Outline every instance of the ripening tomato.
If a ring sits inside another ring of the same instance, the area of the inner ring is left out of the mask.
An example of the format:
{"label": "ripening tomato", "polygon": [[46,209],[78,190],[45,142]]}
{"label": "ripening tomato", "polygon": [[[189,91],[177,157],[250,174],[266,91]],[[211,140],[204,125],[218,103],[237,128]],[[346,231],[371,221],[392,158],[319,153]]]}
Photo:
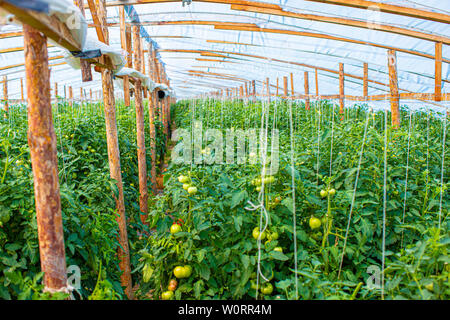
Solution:
{"label": "ripening tomato", "polygon": [[336,194],[336,190],[333,188],[329,190],[328,193],[330,196],[334,196]]}
{"label": "ripening tomato", "polygon": [[173,234],[177,233],[182,231],[182,230],[181,226],[177,224],[173,224],[170,229],[170,233]]}
{"label": "ripening tomato", "polygon": [[182,268],[184,268],[184,278],[187,278],[191,276],[192,272],[192,267],[190,265],[186,265]]}
{"label": "ripening tomato", "polygon": [[177,287],[178,283],[175,279],[171,279],[168,286],[168,290],[171,291],[175,291]]}

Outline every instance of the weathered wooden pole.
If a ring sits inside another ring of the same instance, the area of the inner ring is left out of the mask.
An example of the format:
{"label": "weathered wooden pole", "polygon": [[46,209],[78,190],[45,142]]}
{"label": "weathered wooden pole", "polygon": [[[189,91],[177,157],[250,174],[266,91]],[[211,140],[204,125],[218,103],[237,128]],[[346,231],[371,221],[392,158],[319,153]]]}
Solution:
{"label": "weathered wooden pole", "polygon": [[[139,188],[140,192],[139,197],[139,202],[141,215],[140,216],[142,222],[145,223],[148,215],[148,197],[147,172],[145,138],[145,132],[144,115],[142,91],[142,83],[140,79],[136,79],[135,84],[135,98],[136,120],[137,143],[138,151],[137,149],[139,177]],[[143,60],[141,62],[142,54],[140,31],[140,26],[134,24],[133,29],[134,57],[134,66],[137,71],[142,71]]]}
{"label": "weathered wooden pole", "polygon": [[[117,213],[117,219],[119,230],[118,238],[120,246],[118,247],[119,267],[122,272],[121,279],[121,284],[125,289],[125,293],[129,299],[133,299],[132,283],[128,241],[126,215],[124,203],[123,186],[120,161],[115,105],[113,79],[113,71],[102,67],[101,71],[104,107],[107,143],[110,172],[110,177],[117,181],[118,197],[115,196]],[[106,14],[105,1],[101,0],[94,3],[94,0],[88,0],[91,13],[94,21],[98,21],[100,25],[96,25],[96,31],[100,41],[109,44],[109,34],[106,25]],[[104,56],[102,57],[103,63],[108,58]]]}
{"label": "weathered wooden pole", "polygon": [[34,183],[35,198],[41,269],[44,273],[44,279],[45,291],[52,293],[62,291],[67,292],[67,279],[63,228],[61,210],[60,193],[58,175],[58,164],[56,142],[56,137],[53,124],[51,100],[47,45],[47,38],[38,31],[24,23],[23,28],[27,95],[28,109],[28,142],[30,151]]}
{"label": "weathered wooden pole", "polygon": [[248,83],[246,82],[244,83],[245,97],[248,97]]}
{"label": "weathered wooden pole", "polygon": [[[91,65],[88,61],[84,59],[80,59],[80,64],[82,76],[82,81],[84,82],[88,82],[93,80],[92,73]],[[74,0],[74,4],[79,8],[83,16],[85,16],[85,13],[83,0]]]}
{"label": "weathered wooden pole", "polygon": [[305,109],[308,110],[310,109],[310,105],[309,90],[309,76],[307,71],[305,71],[304,74],[304,88],[306,97],[305,98]]}
{"label": "weathered wooden pole", "polygon": [[58,84],[56,81],[54,84],[54,93],[56,99],[58,96]]}
{"label": "weathered wooden pole", "polygon": [[[120,33],[121,47],[124,51],[128,52],[127,43],[127,27],[125,23],[125,11],[123,6],[119,6],[120,28]],[[130,94],[129,77],[124,75],[123,79],[124,101],[125,106],[128,107],[130,106]],[[129,65],[129,61],[132,57],[127,56],[127,67],[131,67]]]}
{"label": "weathered wooden pole", "polygon": [[71,86],[69,86],[69,106],[72,107],[73,105],[73,91]]}
{"label": "weathered wooden pole", "polygon": [[6,114],[10,113],[9,112],[8,92],[7,77],[8,76],[4,76],[3,79],[3,97],[5,109]]}
{"label": "weathered wooden pole", "polygon": [[24,99],[24,87],[23,78],[20,79],[21,95],[21,100],[23,103]]}
{"label": "weathered wooden pole", "polygon": [[256,95],[256,81],[254,80],[253,79],[251,83],[252,85],[252,93],[255,98]]}
{"label": "weathered wooden pole", "polygon": [[293,96],[295,95],[294,88],[294,78],[293,73],[290,73],[291,90],[291,95]]}
{"label": "weathered wooden pole", "polygon": [[280,95],[279,94],[279,79],[277,76],[276,85],[276,96]]}
{"label": "weathered wooden pole", "polygon": [[284,91],[284,97],[287,98],[288,96],[288,77],[286,76],[283,77]]}
{"label": "weathered wooden pole", "polygon": [[319,69],[315,68],[315,92],[318,99],[320,97],[318,97],[319,95],[319,87],[318,74],[318,70]]}
{"label": "weathered wooden pole", "polygon": [[442,43],[438,42],[435,45],[435,101],[439,101],[438,102],[442,100]]}
{"label": "weathered wooden pole", "polygon": [[93,93],[91,88],[90,90],[90,102],[94,101],[93,100]]}
{"label": "weathered wooden pole", "polygon": [[344,83],[345,80],[344,75],[344,65],[343,63],[339,63],[339,92],[340,108],[339,113],[342,114],[344,113],[344,100],[345,96]]}
{"label": "weathered wooden pole", "polygon": [[396,50],[388,50],[388,63],[389,75],[390,93],[391,111],[392,121],[392,125],[394,128],[398,128],[400,124],[399,115],[399,93],[398,84],[397,65]]}
{"label": "weathered wooden pole", "polygon": [[[155,117],[155,111],[157,100],[156,91],[152,91],[154,92],[150,92],[148,105],[149,109],[149,115],[150,137],[150,141],[151,163],[151,177],[152,189],[154,195],[157,191],[156,170],[156,140]],[[153,82],[155,78],[155,63],[153,57],[154,57],[153,52],[153,46],[149,42],[148,47],[149,68],[148,72],[150,77]]]}
{"label": "weathered wooden pole", "polygon": [[368,63],[364,63],[364,68],[363,85],[363,95],[366,102],[368,99]]}
{"label": "weathered wooden pole", "polygon": [[271,101],[271,95],[270,84],[270,80],[268,76],[266,79],[266,92],[268,99],[269,104]]}

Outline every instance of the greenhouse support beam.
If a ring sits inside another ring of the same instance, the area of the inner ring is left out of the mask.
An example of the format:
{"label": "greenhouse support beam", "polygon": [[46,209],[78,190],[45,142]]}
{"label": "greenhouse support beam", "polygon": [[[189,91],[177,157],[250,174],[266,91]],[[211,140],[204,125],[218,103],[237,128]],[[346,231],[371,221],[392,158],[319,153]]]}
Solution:
{"label": "greenhouse support beam", "polygon": [[[150,139],[151,166],[151,179],[153,195],[157,193],[156,168],[156,140],[155,117],[155,107],[157,99],[156,95],[158,91],[154,90],[153,92],[149,92],[149,99],[148,103],[149,113]],[[148,50],[149,68],[148,72],[151,80],[154,81],[155,77],[155,69],[154,52],[152,43],[148,43]]]}
{"label": "greenhouse support beam", "polygon": [[58,84],[56,81],[54,84],[54,93],[56,99],[58,96]]}
{"label": "greenhouse support beam", "polygon": [[294,78],[293,73],[290,73],[291,90],[292,97],[293,96],[295,95],[294,86]]}
{"label": "greenhouse support beam", "polygon": [[70,85],[68,89],[69,93],[69,106],[72,107],[73,107],[73,91],[71,86]]}
{"label": "greenhouse support beam", "polygon": [[374,23],[368,23],[368,21],[345,18],[311,14],[304,14],[306,13],[288,11],[284,9],[267,8],[250,5],[235,5],[231,4],[231,10],[259,13],[305,20],[331,24],[335,24],[364,29],[374,30],[398,35],[411,37],[423,40],[429,41],[442,42],[446,44],[450,44],[450,38],[443,36],[419,31],[387,24],[384,24],[380,22]]}
{"label": "greenhouse support beam", "polygon": [[310,109],[310,100],[308,96],[309,94],[309,76],[307,71],[305,71],[304,74],[304,85],[305,95],[308,97],[305,100],[305,109],[308,110]]}
{"label": "greenhouse support beam", "polygon": [[442,43],[436,43],[435,46],[435,101],[441,101],[442,87]]}
{"label": "greenhouse support beam", "polygon": [[[80,59],[80,63],[82,78],[82,82],[89,82],[93,80],[91,65],[86,59]],[[74,0],[74,4],[80,9],[82,15],[85,17],[85,13],[83,0]]]}
{"label": "greenhouse support beam", "polygon": [[[140,218],[142,223],[146,224],[148,212],[148,198],[147,175],[146,153],[145,140],[144,107],[143,109],[142,83],[140,79],[136,79],[135,84],[135,98],[136,120],[137,150],[139,183],[139,196]],[[141,60],[142,56],[140,32],[140,26],[136,25],[133,25],[132,30],[133,30],[134,56],[134,66],[136,70],[141,72],[142,70],[143,61]]]}
{"label": "greenhouse support beam", "polygon": [[[121,47],[124,51],[128,53],[127,38],[127,27],[125,21],[125,11],[123,6],[122,5],[119,9],[120,25],[120,33]],[[130,107],[130,92],[129,77],[127,76],[123,76],[123,81],[124,99],[124,103],[126,107]],[[129,63],[130,58],[127,53],[127,67],[129,67],[130,61]]]}
{"label": "greenhouse support beam", "polygon": [[316,68],[314,68],[315,72],[315,91],[316,95],[319,95],[319,89],[318,74],[318,69]]}
{"label": "greenhouse support beam", "polygon": [[21,100],[23,103],[24,99],[24,85],[23,78],[20,79],[20,80]]}
{"label": "greenhouse support beam", "polygon": [[277,76],[276,85],[276,96],[280,95],[279,94],[279,79]]}
{"label": "greenhouse support beam", "polygon": [[423,19],[433,21],[445,23],[450,24],[450,18],[448,15],[431,11],[407,7],[372,1],[362,0],[307,0],[305,1],[317,2],[342,6],[346,6],[356,8],[370,10],[374,10],[374,8],[382,12],[387,13],[411,17],[419,19]]}
{"label": "greenhouse support beam", "polygon": [[[129,299],[133,299],[132,283],[129,251],[126,215],[124,202],[123,185],[121,172],[120,155],[118,139],[115,104],[113,80],[113,73],[110,69],[102,68],[101,71],[103,96],[105,119],[107,143],[110,172],[110,177],[118,182],[116,184],[118,191],[117,197],[114,195],[116,203],[117,215],[117,221],[119,229],[118,239],[120,246],[118,247],[119,267],[122,272],[121,279],[121,284],[125,289],[125,293]],[[94,20],[97,21],[96,30],[99,40],[109,45],[109,37],[107,28],[105,27],[106,19],[105,0],[96,0],[97,6],[95,5],[94,0],[87,0]],[[102,56],[102,61],[109,60],[106,56]]]}
{"label": "greenhouse support beam", "polygon": [[51,293],[61,291],[67,291],[67,281],[64,238],[61,210],[60,190],[58,176],[58,163],[56,141],[56,136],[53,124],[50,90],[50,81],[47,46],[47,38],[31,26],[24,24],[24,49],[27,81],[28,123],[28,142],[30,151],[33,175],[38,233],[41,269],[44,273],[44,280],[45,290]]}
{"label": "greenhouse support beam", "polygon": [[6,112],[5,117],[9,112],[8,92],[7,76],[4,76],[3,79],[3,96],[5,111]]}
{"label": "greenhouse support beam", "polygon": [[289,77],[285,76],[283,78],[284,87],[283,85],[284,91],[284,96],[287,97],[288,97],[288,78]]}
{"label": "greenhouse support beam", "polygon": [[363,68],[363,95],[366,100],[368,96],[368,63],[364,63]]}
{"label": "greenhouse support beam", "polygon": [[342,114],[344,113],[344,109],[345,105],[344,104],[345,94],[345,90],[344,86],[345,82],[344,69],[344,65],[343,63],[339,63],[339,93],[340,109],[339,113]]}
{"label": "greenhouse support beam", "polygon": [[398,128],[400,124],[399,113],[399,96],[398,81],[397,66],[397,62],[396,51],[392,50],[388,50],[388,66],[389,72],[390,94],[391,113],[392,117],[392,125],[394,128]]}

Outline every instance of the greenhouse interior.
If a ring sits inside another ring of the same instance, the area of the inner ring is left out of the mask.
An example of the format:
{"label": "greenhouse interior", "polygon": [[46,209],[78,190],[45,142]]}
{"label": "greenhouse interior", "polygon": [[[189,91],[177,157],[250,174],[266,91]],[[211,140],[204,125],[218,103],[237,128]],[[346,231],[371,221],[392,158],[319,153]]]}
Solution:
{"label": "greenhouse interior", "polygon": [[0,0],[0,300],[375,300],[450,300],[450,194],[450,159],[448,129],[450,109],[450,1],[429,0],[67,0]]}

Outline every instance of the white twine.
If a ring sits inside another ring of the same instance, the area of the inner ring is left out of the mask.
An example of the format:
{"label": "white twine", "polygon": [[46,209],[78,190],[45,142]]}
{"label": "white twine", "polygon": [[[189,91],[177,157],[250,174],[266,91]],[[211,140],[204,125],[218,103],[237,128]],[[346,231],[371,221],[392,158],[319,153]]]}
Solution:
{"label": "white twine", "polygon": [[387,105],[386,103],[385,112],[385,123],[384,128],[385,132],[384,147],[384,174],[383,197],[383,217],[382,240],[382,266],[381,270],[382,276],[381,292],[382,300],[384,300],[384,288],[385,276],[384,272],[385,266],[385,247],[386,243],[385,239],[386,227],[386,217],[387,195],[387,130],[388,132],[387,125]]}
{"label": "white twine", "polygon": [[297,247],[297,243],[296,220],[296,204],[295,191],[296,193],[295,184],[295,180],[294,157],[294,141],[292,109],[292,101],[289,104],[289,109],[290,131],[291,155],[291,183],[293,203],[293,226],[294,248],[294,256],[295,278],[296,298],[298,301],[298,268]]}
{"label": "white twine", "polygon": [[351,219],[355,201],[358,182],[362,159],[364,148],[365,143],[367,135],[367,131],[369,120],[369,113],[367,113],[365,126],[363,139],[360,151],[360,154],[358,164],[355,181],[354,187],[351,204],[346,230],[341,258],[338,274],[338,279],[340,278],[340,274],[342,269],[343,261],[345,253],[348,236],[350,227]]}
{"label": "white twine", "polygon": [[447,119],[447,114],[445,114],[444,117],[443,139],[442,150],[442,155],[441,174],[441,186],[440,195],[439,214],[439,229],[441,228],[442,210],[443,193],[444,187],[443,180],[444,174],[445,148],[446,137]]}
{"label": "white twine", "polygon": [[[409,127],[408,136],[407,155],[406,170],[405,179],[405,183],[403,212],[402,221],[402,226],[404,223],[405,216],[406,210],[407,188],[408,183],[409,163],[410,151],[410,147],[412,119],[412,113],[410,109],[409,118]],[[404,231],[402,228],[401,247],[403,247],[403,243]]]}

